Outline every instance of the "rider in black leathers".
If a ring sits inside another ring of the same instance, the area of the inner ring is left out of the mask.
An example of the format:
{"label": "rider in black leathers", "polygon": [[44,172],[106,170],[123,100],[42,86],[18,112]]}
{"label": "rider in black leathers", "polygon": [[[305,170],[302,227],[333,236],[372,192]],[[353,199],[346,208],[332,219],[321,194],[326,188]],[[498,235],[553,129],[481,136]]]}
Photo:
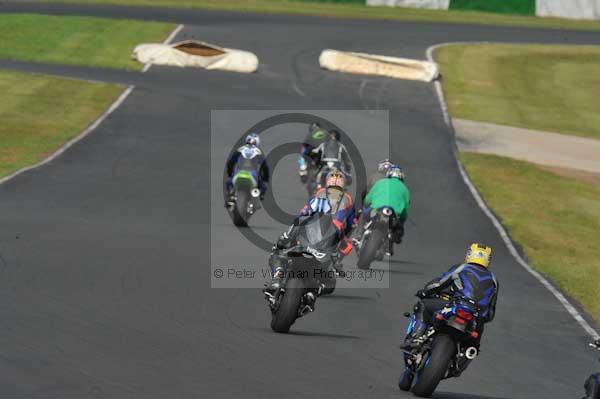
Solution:
{"label": "rider in black leathers", "polygon": [[340,141],[341,135],[337,130],[330,130],[328,139],[310,152],[318,159],[318,166],[321,167],[328,162],[339,162],[340,166],[340,171],[345,174],[347,184],[349,185],[351,181],[351,161],[347,149]]}

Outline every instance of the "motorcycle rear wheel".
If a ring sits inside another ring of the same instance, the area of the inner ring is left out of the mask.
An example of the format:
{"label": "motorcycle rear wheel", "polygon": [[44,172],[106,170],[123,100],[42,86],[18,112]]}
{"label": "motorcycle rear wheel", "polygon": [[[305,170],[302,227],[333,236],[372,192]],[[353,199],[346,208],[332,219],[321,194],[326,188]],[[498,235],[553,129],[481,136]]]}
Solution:
{"label": "motorcycle rear wheel", "polygon": [[303,280],[295,278],[292,278],[287,281],[285,288],[285,292],[281,293],[282,297],[276,311],[272,312],[271,327],[273,331],[280,333],[288,333],[290,328],[294,323],[297,318],[303,295],[304,295],[305,289]]}
{"label": "motorcycle rear wheel", "polygon": [[360,250],[357,265],[358,269],[369,269],[371,264],[374,260],[376,256],[378,251],[381,250],[381,245],[383,245],[383,240],[385,236],[384,232],[380,228],[376,228],[371,231],[371,234],[363,239],[363,244]]}
{"label": "motorcycle rear wheel", "polygon": [[249,217],[247,213],[247,209],[249,200],[249,194],[246,190],[241,190],[236,192],[236,198],[235,206],[232,212],[234,225],[238,227],[247,227],[247,221]]}

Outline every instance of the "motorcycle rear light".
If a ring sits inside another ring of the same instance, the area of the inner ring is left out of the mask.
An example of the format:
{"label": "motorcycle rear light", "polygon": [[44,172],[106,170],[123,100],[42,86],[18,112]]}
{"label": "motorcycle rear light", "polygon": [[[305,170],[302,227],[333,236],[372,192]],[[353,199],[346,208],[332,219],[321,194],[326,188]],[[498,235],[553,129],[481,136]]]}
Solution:
{"label": "motorcycle rear light", "polygon": [[470,335],[475,339],[478,339],[479,335],[480,334],[476,331],[472,331]]}
{"label": "motorcycle rear light", "polygon": [[456,317],[455,320],[455,322],[459,324],[463,325],[467,322],[465,320],[459,317]]}
{"label": "motorcycle rear light", "polygon": [[436,319],[441,321],[442,319],[443,321],[444,317],[443,315],[438,313],[435,317]]}
{"label": "motorcycle rear light", "polygon": [[473,319],[473,315],[472,314],[461,309],[457,309],[456,313],[457,317],[458,317],[466,321],[469,321]]}

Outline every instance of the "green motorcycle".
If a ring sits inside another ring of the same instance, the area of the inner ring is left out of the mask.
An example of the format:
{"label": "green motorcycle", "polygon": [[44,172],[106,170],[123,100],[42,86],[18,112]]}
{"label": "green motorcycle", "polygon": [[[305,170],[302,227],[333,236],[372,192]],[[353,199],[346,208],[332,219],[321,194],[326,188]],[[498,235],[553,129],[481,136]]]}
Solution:
{"label": "green motorcycle", "polygon": [[235,226],[242,227],[247,227],[249,218],[260,208],[260,191],[256,180],[251,171],[247,170],[240,170],[233,176],[233,189],[232,194],[228,203],[228,210],[233,220]]}

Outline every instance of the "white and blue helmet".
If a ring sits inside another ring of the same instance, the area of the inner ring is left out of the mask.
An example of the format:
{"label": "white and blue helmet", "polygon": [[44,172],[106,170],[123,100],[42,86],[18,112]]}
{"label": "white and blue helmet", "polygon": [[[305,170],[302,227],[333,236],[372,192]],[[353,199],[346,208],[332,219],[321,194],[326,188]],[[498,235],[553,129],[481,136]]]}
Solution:
{"label": "white and blue helmet", "polygon": [[245,143],[248,145],[259,146],[260,146],[260,138],[258,134],[254,133],[251,133],[247,135]]}

